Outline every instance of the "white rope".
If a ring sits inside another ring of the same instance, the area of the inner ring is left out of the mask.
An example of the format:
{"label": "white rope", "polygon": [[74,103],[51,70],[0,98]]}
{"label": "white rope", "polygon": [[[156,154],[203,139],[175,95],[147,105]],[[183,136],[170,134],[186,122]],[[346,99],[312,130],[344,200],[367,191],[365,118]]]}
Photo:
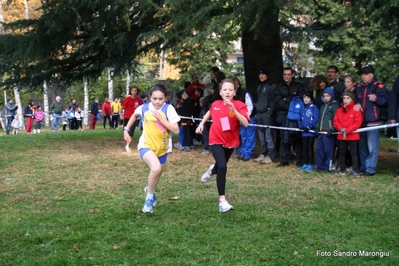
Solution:
{"label": "white rope", "polygon": [[[395,123],[393,124],[387,124],[375,126],[371,126],[362,128],[360,128],[352,132],[353,133],[358,133],[372,130],[389,128],[391,127],[395,127],[399,126],[399,123]],[[247,126],[258,127],[259,127],[284,130],[293,131],[297,131],[302,132],[303,130],[296,128],[285,127],[266,125],[254,124],[250,124]],[[200,118],[194,118],[193,116],[189,117],[185,116],[179,116],[180,118],[185,119],[189,119],[193,121],[193,122],[198,121],[202,121],[202,119]],[[333,132],[333,134],[342,134],[342,132]],[[327,134],[327,132],[319,132],[319,134]],[[309,132],[314,133],[314,130],[309,130]],[[207,122],[212,122],[212,120],[208,120]]]}

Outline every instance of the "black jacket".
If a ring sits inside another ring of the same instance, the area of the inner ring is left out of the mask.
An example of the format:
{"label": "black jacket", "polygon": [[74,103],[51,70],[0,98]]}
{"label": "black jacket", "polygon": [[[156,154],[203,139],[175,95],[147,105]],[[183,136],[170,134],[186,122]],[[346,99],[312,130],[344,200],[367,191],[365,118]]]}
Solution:
{"label": "black jacket", "polygon": [[273,97],[275,88],[276,88],[276,85],[270,81],[266,81],[260,83],[257,88],[258,101],[257,106],[257,113],[259,114],[263,113],[268,112],[269,117],[270,116],[274,115],[275,106],[275,102]]}
{"label": "black jacket", "polygon": [[302,98],[306,91],[305,87],[303,83],[295,80],[293,80],[289,85],[284,82],[277,85],[274,91],[275,108],[276,120],[276,124],[281,126],[288,112],[288,109],[293,97],[295,96],[299,96]]}
{"label": "black jacket", "polygon": [[389,103],[388,110],[388,120],[396,120],[398,123],[399,119],[399,78],[398,76],[394,83],[392,89],[390,93]]}

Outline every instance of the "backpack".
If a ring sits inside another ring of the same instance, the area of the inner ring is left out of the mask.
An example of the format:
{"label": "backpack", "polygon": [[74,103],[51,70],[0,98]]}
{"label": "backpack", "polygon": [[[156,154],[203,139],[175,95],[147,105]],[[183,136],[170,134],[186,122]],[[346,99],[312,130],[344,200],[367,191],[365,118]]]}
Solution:
{"label": "backpack", "polygon": [[301,111],[304,106],[302,99],[298,96],[294,96],[291,101],[289,107],[287,117],[287,119],[297,121],[300,119]]}
{"label": "backpack", "polygon": [[38,122],[42,122],[44,117],[44,113],[42,112],[39,112],[35,113],[35,120]]}

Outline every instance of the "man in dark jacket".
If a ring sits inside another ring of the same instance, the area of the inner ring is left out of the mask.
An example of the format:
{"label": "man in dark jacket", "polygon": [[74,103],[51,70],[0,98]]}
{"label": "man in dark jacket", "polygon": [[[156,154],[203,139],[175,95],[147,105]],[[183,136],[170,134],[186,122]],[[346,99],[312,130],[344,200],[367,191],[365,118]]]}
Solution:
{"label": "man in dark jacket", "polygon": [[[259,79],[260,83],[257,88],[258,101],[257,105],[256,120],[258,124],[263,125],[273,125],[274,107],[274,102],[273,95],[276,85],[268,79],[268,72],[266,68],[262,68],[259,72]],[[275,153],[275,146],[271,128],[259,127],[258,129],[258,133],[261,144],[261,153],[258,158],[254,159],[255,162],[259,162],[262,164],[267,164],[272,163],[276,156]]]}
{"label": "man in dark jacket", "polygon": [[345,88],[344,83],[343,83],[338,80],[337,82],[337,79],[339,75],[339,71],[338,67],[334,65],[330,65],[327,69],[327,75],[329,83],[329,87],[333,88],[335,97],[334,99],[340,103],[342,103],[343,102],[342,95],[345,90]]}
{"label": "man in dark jacket", "polygon": [[[393,124],[399,122],[399,77],[397,77],[393,85],[390,95],[389,102],[388,117],[389,123]],[[399,136],[399,126],[396,127],[397,137],[398,135]],[[399,174],[399,170],[397,170],[395,174]],[[398,137],[398,141],[399,141],[399,137]],[[399,149],[398,147],[398,151],[399,153]]]}
{"label": "man in dark jacket", "polygon": [[[354,108],[357,110],[363,110],[364,118],[362,127],[369,127],[378,126],[380,123],[380,108],[388,105],[389,99],[389,92],[385,86],[385,85],[378,82],[374,74],[374,68],[368,65],[361,69],[361,77],[362,81],[356,88],[356,95],[355,100],[356,104]],[[372,176],[375,174],[378,160],[379,144],[379,129],[364,131],[360,133],[359,148],[360,171],[362,176]]]}
{"label": "man in dark jacket", "polygon": [[[288,112],[289,106],[294,96],[298,96],[302,99],[304,94],[306,90],[304,84],[294,79],[294,72],[292,68],[286,67],[283,71],[283,76],[284,82],[278,85],[277,86],[274,92],[275,105],[276,121],[277,126],[283,126],[289,122],[286,118]],[[301,137],[295,138],[286,130],[281,130],[280,133],[281,137],[280,152],[281,156],[281,160],[279,165],[276,166],[280,167],[287,166],[289,163],[290,148],[291,144],[294,144],[296,156],[296,164],[300,167],[302,164],[302,141]]]}

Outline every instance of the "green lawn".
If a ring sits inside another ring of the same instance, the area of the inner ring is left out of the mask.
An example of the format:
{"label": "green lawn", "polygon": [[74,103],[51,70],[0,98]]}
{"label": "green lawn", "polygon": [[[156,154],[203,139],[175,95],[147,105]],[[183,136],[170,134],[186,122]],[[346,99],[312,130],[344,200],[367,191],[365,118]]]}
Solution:
{"label": "green lawn", "polygon": [[0,265],[230,265],[399,265],[399,222],[398,181],[393,181],[393,173],[398,167],[399,153],[388,152],[388,148],[397,149],[397,141],[382,137],[378,173],[375,177],[354,179],[328,174],[302,173],[292,165],[284,169],[247,162],[229,161],[226,197],[234,207],[233,211],[222,214],[218,212],[216,184],[214,178],[207,184],[200,183],[200,177],[213,161],[211,155],[199,155],[200,147],[191,152],[174,151],[168,158],[168,164],[157,190],[159,204],[152,214],[144,214],[140,211],[144,201],[144,193],[148,172],[147,166],[141,161],[135,148],[139,131],[132,145],[132,153],[128,154],[123,151],[124,144],[121,131],[99,129],[94,131],[47,133],[30,135],[0,136],[0,234],[1,238]]}

